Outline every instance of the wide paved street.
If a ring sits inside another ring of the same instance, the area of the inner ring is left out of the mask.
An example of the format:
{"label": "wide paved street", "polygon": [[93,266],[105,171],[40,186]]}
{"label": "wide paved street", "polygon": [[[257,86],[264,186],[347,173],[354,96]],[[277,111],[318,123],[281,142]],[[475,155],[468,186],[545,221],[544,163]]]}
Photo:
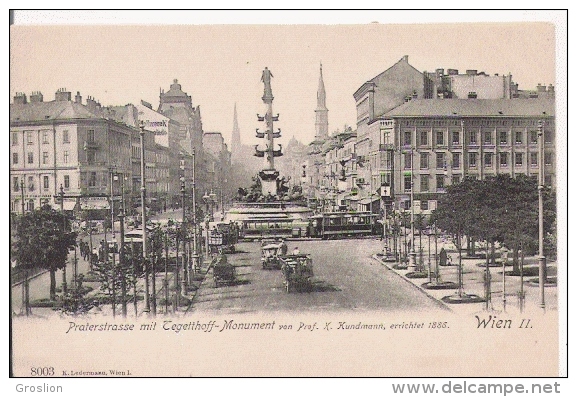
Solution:
{"label": "wide paved street", "polygon": [[229,261],[236,266],[238,281],[237,285],[215,287],[211,271],[198,292],[188,313],[218,312],[220,314],[284,311],[307,312],[348,310],[363,311],[410,311],[443,309],[440,306],[397,275],[371,258],[372,254],[380,249],[382,242],[377,239],[353,239],[349,240],[317,241],[288,241],[289,253],[297,245],[301,253],[310,253],[313,259],[314,273],[311,291],[286,293],[283,284],[283,278],[280,270],[263,270],[260,261],[260,243],[239,243],[237,247],[242,253],[228,255]]}

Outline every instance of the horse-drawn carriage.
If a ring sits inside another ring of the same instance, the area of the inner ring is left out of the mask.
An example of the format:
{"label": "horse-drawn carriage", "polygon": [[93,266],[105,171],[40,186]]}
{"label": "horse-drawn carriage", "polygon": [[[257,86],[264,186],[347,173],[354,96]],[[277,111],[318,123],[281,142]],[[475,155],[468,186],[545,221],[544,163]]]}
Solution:
{"label": "horse-drawn carriage", "polygon": [[231,254],[235,253],[235,245],[238,241],[238,231],[235,224],[230,223],[218,223],[215,228],[210,231],[208,237],[208,243],[211,254],[216,254],[220,252]]}
{"label": "horse-drawn carriage", "polygon": [[291,254],[293,255],[280,256],[279,260],[281,264],[281,268],[284,278],[284,285],[287,292],[290,292],[296,290],[301,291],[310,287],[310,278],[314,276],[312,260],[309,254]]}
{"label": "horse-drawn carriage", "polygon": [[236,281],[236,273],[235,268],[232,264],[228,262],[226,255],[220,254],[213,258],[211,265],[213,272],[213,277],[216,287],[219,287],[220,285],[231,284]]}
{"label": "horse-drawn carriage", "polygon": [[288,249],[286,243],[282,240],[280,241],[268,239],[262,240],[261,249],[261,260],[263,269],[280,269],[281,267],[280,257],[286,255]]}

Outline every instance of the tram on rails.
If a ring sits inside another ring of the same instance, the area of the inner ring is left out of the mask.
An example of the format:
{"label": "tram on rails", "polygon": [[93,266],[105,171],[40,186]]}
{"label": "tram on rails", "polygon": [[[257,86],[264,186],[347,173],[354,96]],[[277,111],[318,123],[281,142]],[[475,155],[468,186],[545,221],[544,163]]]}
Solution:
{"label": "tram on rails", "polygon": [[311,237],[326,239],[333,239],[377,235],[382,234],[382,224],[377,223],[378,215],[367,211],[365,212],[326,212],[321,214],[315,215],[310,218],[311,223],[307,234]]}

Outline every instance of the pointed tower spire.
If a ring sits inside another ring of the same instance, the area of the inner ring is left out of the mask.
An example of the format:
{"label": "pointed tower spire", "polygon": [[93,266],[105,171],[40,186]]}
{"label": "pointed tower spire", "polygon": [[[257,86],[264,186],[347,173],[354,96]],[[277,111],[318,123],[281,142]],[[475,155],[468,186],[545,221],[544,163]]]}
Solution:
{"label": "pointed tower spire", "polygon": [[328,110],[326,106],[326,95],[323,78],[322,69],[322,62],[320,65],[320,73],[318,86],[317,93],[317,106],[315,110],[316,117],[315,128],[315,140],[320,140],[328,138]]}
{"label": "pointed tower spire", "polygon": [[317,93],[317,110],[328,110],[326,107],[326,95],[323,78],[322,69],[322,62],[320,65],[320,72],[318,88]]}
{"label": "pointed tower spire", "polygon": [[231,141],[231,156],[233,161],[237,159],[240,153],[241,149],[241,143],[240,132],[238,124],[237,107],[235,102],[234,106],[233,125]]}

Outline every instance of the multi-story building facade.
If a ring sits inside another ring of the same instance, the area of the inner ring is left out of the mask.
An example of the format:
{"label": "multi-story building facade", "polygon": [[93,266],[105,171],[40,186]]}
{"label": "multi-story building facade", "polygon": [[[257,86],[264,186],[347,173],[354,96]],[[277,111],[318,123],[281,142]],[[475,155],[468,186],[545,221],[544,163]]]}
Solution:
{"label": "multi-story building facade", "polygon": [[[111,203],[116,213],[120,207],[119,202],[124,197],[127,211],[140,206],[141,163],[142,153],[140,130],[141,121],[144,127],[144,144],[146,181],[148,205],[157,210],[180,204],[181,194],[180,190],[181,164],[185,164],[187,184],[192,183],[192,151],[195,143],[202,145],[195,149],[197,199],[203,195],[197,192],[207,189],[209,179],[214,185],[214,170],[218,169],[221,177],[230,173],[230,154],[222,141],[219,156],[209,156],[212,162],[209,168],[198,153],[203,153],[202,142],[200,115],[198,107],[192,108],[190,98],[180,90],[176,81],[170,91],[162,95],[161,108],[168,114],[179,116],[186,114],[186,125],[152,109],[151,105],[145,102],[138,105],[103,107],[93,97],[88,97],[84,104],[79,92],[72,101],[72,94],[63,88],[58,90],[53,101],[45,102],[42,94],[36,91],[28,99],[24,93],[18,93],[10,107],[10,180],[11,212],[31,211],[45,203],[55,205],[60,195],[64,196],[63,205],[65,210],[85,211],[89,217],[109,211]],[[179,103],[183,106],[170,106]]]}
{"label": "multi-story building facade", "polygon": [[553,99],[540,99],[508,99],[483,100],[475,99],[455,100],[412,100],[386,113],[378,121],[381,137],[383,153],[394,160],[380,169],[392,183],[392,196],[398,208],[410,208],[410,194],[412,188],[415,210],[427,213],[436,208],[436,201],[447,185],[457,183],[470,176],[480,179],[498,174],[519,175],[538,175],[538,127],[540,120],[543,124],[545,184],[555,187],[555,108]]}
{"label": "multi-story building facade", "polygon": [[375,192],[383,183],[387,183],[385,178],[382,182],[381,172],[384,167],[385,159],[381,151],[383,143],[381,137],[378,119],[383,115],[410,99],[429,97],[432,95],[432,85],[429,80],[427,74],[422,73],[408,63],[408,56],[404,56],[395,64],[372,79],[364,83],[353,95],[356,103],[357,113],[357,139],[355,149],[357,160],[357,178],[363,181],[361,185],[366,188],[359,188],[359,209],[380,212],[380,198]]}
{"label": "multi-story building facade", "polygon": [[131,157],[131,143],[138,132],[133,128],[108,117],[109,113],[89,96],[86,105],[82,105],[82,98],[78,92],[72,102],[71,93],[62,88],[56,92],[54,101],[44,102],[42,94],[38,92],[34,93],[28,102],[24,93],[16,95],[10,109],[10,143],[11,211],[21,212],[24,200],[24,210],[32,210],[45,203],[55,205],[62,185],[65,210],[104,209],[108,208],[114,172],[128,177],[129,190],[132,180]]}

